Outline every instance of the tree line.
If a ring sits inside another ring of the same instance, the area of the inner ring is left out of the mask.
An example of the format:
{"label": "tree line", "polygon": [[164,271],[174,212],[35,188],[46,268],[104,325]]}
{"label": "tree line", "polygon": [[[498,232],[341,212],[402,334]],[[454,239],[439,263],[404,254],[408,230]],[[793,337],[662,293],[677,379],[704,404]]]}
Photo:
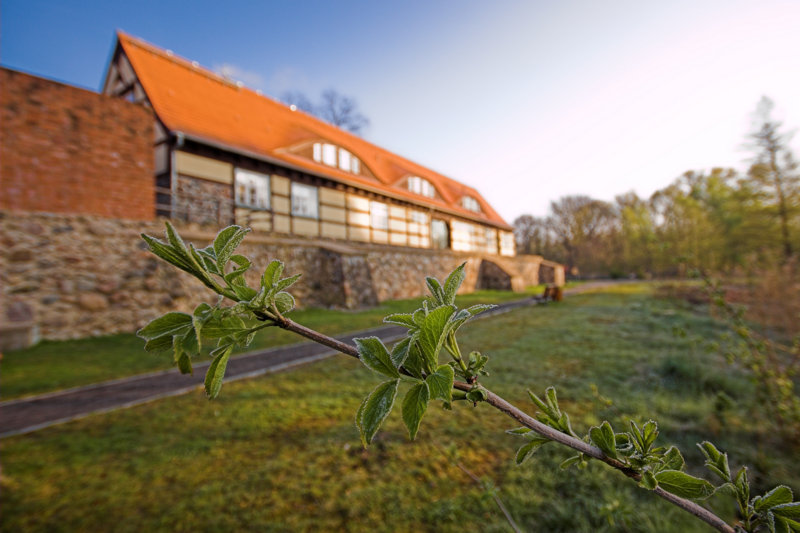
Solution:
{"label": "tree line", "polygon": [[784,131],[782,124],[772,118],[773,102],[764,96],[757,107],[746,145],[752,156],[748,170],[744,173],[728,168],[715,168],[709,171],[687,171],[668,186],[655,192],[648,198],[642,198],[633,192],[619,195],[611,202],[580,195],[567,196],[551,203],[549,216],[543,217],[521,215],[513,223],[519,253],[538,254],[565,264],[572,275],[621,277],[682,276],[691,268],[718,271],[731,271],[740,266],[787,261],[800,250],[800,172],[789,145],[791,134]]}

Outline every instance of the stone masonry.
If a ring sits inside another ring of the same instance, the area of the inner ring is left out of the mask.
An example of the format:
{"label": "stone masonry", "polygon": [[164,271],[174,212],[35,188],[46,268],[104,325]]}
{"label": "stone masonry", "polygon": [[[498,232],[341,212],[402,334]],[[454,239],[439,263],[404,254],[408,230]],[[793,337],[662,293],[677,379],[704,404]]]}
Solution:
{"label": "stone masonry", "polygon": [[[11,339],[14,326],[30,334],[38,328],[42,338],[63,339],[134,331],[153,318],[170,310],[190,311],[202,299],[213,303],[214,296],[194,278],[168,265],[150,253],[139,236],[141,232],[163,237],[164,221],[130,221],[83,215],[64,215],[0,211],[0,281],[3,293],[1,334],[5,340]],[[257,286],[261,270],[273,258],[284,260],[286,274],[303,273],[301,280],[293,289],[299,305],[347,308],[366,307],[388,299],[417,297],[425,292],[424,277],[430,275],[442,279],[456,266],[467,260],[466,279],[461,292],[470,292],[491,283],[490,278],[481,279],[481,270],[488,270],[517,290],[538,283],[540,256],[521,256],[501,259],[495,256],[376,245],[358,245],[318,239],[284,238],[254,233],[246,237],[240,249],[255,264],[247,279],[252,286]],[[184,239],[201,247],[207,245],[216,233],[216,227],[204,227],[197,224],[175,223]]]}

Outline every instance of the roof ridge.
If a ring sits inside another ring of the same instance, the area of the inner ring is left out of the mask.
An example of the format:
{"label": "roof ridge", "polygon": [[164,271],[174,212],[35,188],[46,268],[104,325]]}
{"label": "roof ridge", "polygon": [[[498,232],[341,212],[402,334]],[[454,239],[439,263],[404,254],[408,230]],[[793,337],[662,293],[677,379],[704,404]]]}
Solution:
{"label": "roof ridge", "polygon": [[[134,36],[122,32],[118,32],[118,38],[121,34],[131,45],[138,47],[165,59],[194,73],[196,73],[233,88],[246,88],[243,83],[226,77],[213,71],[209,68],[201,65],[200,63],[177,54],[173,51],[169,49],[165,49]],[[263,94],[258,95],[263,97]]]}

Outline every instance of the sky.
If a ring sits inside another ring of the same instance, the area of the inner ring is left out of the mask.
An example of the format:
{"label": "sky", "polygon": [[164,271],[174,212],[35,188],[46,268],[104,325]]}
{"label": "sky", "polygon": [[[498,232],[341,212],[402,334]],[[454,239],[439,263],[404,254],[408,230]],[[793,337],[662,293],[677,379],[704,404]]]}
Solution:
{"label": "sky", "polygon": [[[630,190],[647,197],[688,170],[703,170],[718,166],[745,170],[750,154],[744,146],[758,99],[765,94],[776,102],[774,117],[784,123],[787,132],[800,126],[800,1],[676,0],[671,2],[582,0],[549,1],[409,0],[401,1],[191,1],[3,0],[0,4],[0,65],[98,91],[119,29],[213,69],[225,71],[252,88],[276,97],[295,89],[315,100],[328,87],[354,98],[371,123],[363,136],[369,141],[478,189],[509,223],[522,214],[547,215],[550,202],[572,193],[607,200]],[[799,135],[790,142],[796,154],[800,151]]]}

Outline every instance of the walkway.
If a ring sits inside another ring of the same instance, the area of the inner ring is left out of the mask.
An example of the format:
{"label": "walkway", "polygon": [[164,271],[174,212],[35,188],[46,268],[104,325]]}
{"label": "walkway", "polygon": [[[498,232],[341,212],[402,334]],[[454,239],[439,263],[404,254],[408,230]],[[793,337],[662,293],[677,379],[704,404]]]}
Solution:
{"label": "walkway", "polygon": [[[94,414],[132,406],[171,396],[183,394],[202,387],[206,369],[211,362],[206,362],[194,365],[194,375],[181,375],[177,369],[139,375],[36,396],[0,402],[0,438],[31,432],[50,426]],[[338,353],[327,347],[310,342],[304,342],[233,357],[229,360],[224,381],[228,382],[276,372],[329,357]],[[341,341],[352,344],[354,337],[377,336],[387,343],[405,334],[405,328],[398,326],[384,326],[337,337]],[[537,298],[526,299],[505,303],[480,316],[494,315],[537,303]],[[575,288],[585,290],[590,284]]]}

